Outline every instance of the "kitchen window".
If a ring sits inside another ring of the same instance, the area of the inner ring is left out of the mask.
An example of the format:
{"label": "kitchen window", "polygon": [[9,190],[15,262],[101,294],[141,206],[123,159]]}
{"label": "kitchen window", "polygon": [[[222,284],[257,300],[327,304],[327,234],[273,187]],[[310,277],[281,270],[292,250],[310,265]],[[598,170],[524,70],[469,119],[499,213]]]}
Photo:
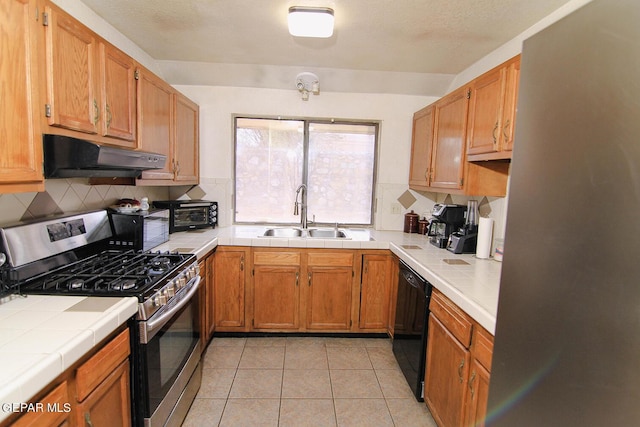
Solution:
{"label": "kitchen window", "polygon": [[371,225],[373,220],[374,184],[378,128],[378,123],[347,122],[306,119],[276,119],[235,117],[235,223],[264,223],[285,224],[300,223],[300,215],[294,215],[296,191],[301,184],[307,185],[308,220],[320,224],[332,224]]}

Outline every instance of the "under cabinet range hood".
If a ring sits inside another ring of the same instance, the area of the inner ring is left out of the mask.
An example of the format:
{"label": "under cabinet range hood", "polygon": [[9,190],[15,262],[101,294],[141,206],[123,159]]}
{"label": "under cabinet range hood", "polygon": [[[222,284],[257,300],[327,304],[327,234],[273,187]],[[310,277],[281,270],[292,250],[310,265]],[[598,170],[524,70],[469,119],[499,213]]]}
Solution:
{"label": "under cabinet range hood", "polygon": [[130,150],[119,148],[103,146],[84,140],[58,135],[44,134],[43,138],[44,154],[44,173],[46,178],[94,177],[111,178],[122,177],[139,178],[143,170],[164,168],[166,156],[161,154]]}

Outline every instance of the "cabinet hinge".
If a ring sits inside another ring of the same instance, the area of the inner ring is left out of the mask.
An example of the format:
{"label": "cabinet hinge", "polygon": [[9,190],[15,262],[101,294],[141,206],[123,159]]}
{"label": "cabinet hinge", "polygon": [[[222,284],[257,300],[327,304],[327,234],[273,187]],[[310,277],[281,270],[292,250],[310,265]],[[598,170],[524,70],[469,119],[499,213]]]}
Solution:
{"label": "cabinet hinge", "polygon": [[464,183],[464,179],[462,177],[460,180],[460,186],[462,187]]}
{"label": "cabinet hinge", "polygon": [[47,26],[49,25],[48,18],[48,14],[47,12],[43,12],[42,23],[43,26]]}
{"label": "cabinet hinge", "polygon": [[251,271],[252,276],[255,276],[255,270],[256,269],[252,268],[252,273]]}
{"label": "cabinet hinge", "polygon": [[467,89],[467,93],[466,95],[467,99],[470,99],[471,97],[471,89],[469,89],[471,88]]}
{"label": "cabinet hinge", "polygon": [[135,70],[134,75],[135,80],[139,80],[140,76],[140,74],[139,70]]}
{"label": "cabinet hinge", "polygon": [[45,104],[45,117],[50,118],[51,116],[51,108],[50,104]]}

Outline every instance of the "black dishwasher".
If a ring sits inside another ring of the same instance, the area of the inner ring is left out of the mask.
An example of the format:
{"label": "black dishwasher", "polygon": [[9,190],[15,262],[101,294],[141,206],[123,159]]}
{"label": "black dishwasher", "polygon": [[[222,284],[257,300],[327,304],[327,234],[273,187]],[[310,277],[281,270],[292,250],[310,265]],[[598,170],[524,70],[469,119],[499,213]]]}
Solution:
{"label": "black dishwasher", "polygon": [[402,261],[400,261],[399,276],[393,343],[393,352],[401,369],[418,401],[424,401],[424,383],[427,337],[429,300],[431,295],[432,285]]}

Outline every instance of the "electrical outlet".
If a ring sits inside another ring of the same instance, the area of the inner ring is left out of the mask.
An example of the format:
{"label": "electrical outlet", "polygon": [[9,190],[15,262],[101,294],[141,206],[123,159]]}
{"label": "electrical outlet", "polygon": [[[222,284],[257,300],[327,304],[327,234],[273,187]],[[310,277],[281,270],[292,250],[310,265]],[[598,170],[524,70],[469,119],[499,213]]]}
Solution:
{"label": "electrical outlet", "polygon": [[401,207],[399,203],[392,203],[391,206],[391,213],[394,214],[401,214]]}

